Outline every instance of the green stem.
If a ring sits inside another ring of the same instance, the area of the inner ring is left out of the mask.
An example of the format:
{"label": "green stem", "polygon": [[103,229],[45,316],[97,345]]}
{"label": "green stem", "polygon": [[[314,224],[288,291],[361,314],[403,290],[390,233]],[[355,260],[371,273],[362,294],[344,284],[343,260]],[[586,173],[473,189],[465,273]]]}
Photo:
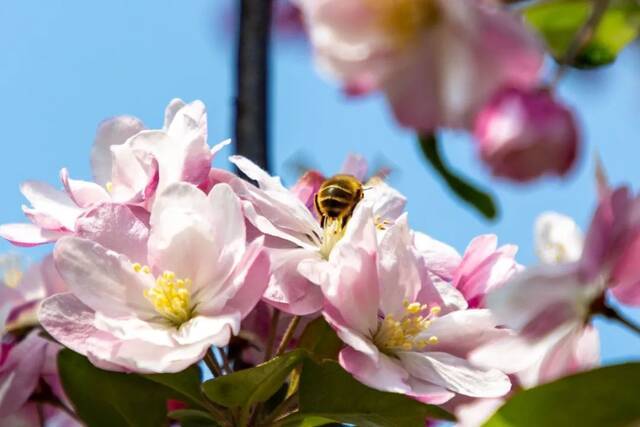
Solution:
{"label": "green stem", "polygon": [[216,360],[212,350],[210,347],[207,351],[203,360],[211,372],[214,377],[218,377],[222,375],[222,371],[219,365]]}
{"label": "green stem", "polygon": [[275,355],[276,357],[282,355],[286,350],[290,342],[301,319],[301,316],[293,316],[283,337],[279,345]]}
{"label": "green stem", "polygon": [[264,362],[270,360],[273,353],[275,340],[277,333],[277,329],[280,317],[280,310],[274,308],[274,311],[271,320],[270,326],[269,333],[265,349],[265,355]]}

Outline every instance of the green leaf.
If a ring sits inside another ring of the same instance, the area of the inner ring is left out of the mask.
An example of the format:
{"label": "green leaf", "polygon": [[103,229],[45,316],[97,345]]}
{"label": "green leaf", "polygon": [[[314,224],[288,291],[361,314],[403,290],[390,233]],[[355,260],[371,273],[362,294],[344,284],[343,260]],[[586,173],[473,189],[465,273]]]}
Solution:
{"label": "green leaf", "polygon": [[155,374],[143,375],[144,378],[167,387],[170,391],[171,397],[185,402],[197,407],[206,408],[206,403],[201,392],[201,381],[202,377],[200,368],[195,365],[179,373],[173,374]]}
{"label": "green leaf", "polygon": [[610,366],[574,375],[518,393],[499,409],[495,415],[486,423],[484,427],[536,427],[541,426],[624,427],[640,424],[640,407],[637,390],[640,383],[640,363],[629,363],[620,365]]}
{"label": "green leaf", "polygon": [[343,344],[333,329],[329,325],[322,316],[320,316],[308,324],[301,335],[298,346],[308,351],[312,357],[318,361],[326,359],[336,360],[339,352]]}
{"label": "green leaf", "polygon": [[442,159],[439,150],[437,137],[433,134],[419,136],[420,147],[426,159],[454,193],[465,202],[472,206],[484,216],[489,219],[494,219],[497,215],[497,210],[491,196],[487,193],[477,188],[454,173],[449,168]]}
{"label": "green leaf", "polygon": [[181,427],[215,427],[219,426],[215,419],[208,413],[203,411],[190,409],[182,409],[173,411],[168,414],[168,417],[173,420],[179,421]]}
{"label": "green leaf", "polygon": [[[613,62],[621,50],[636,38],[640,29],[640,3],[634,0],[613,0],[601,19],[599,24],[588,43],[580,50],[572,66],[579,68],[594,68]],[[524,15],[529,24],[535,28],[546,42],[551,53],[558,60],[564,56],[573,39],[590,16],[593,4],[593,0],[559,0],[535,3],[525,9]]]}
{"label": "green leaf", "polygon": [[208,398],[217,403],[228,408],[243,407],[248,407],[256,403],[265,401],[279,390],[289,374],[302,360],[305,356],[305,352],[301,350],[295,350],[273,359],[256,367],[235,372],[231,374],[215,378],[206,382],[202,386],[204,392]]}
{"label": "green leaf", "polygon": [[409,427],[424,427],[426,418],[452,420],[452,416],[438,407],[424,404],[400,394],[384,392],[372,389],[360,383],[333,361],[326,361],[319,364],[307,358],[303,363],[299,396],[300,409],[299,413],[282,421],[282,425],[305,425],[310,427],[331,422],[354,424],[360,427],[404,426]]}
{"label": "green leaf", "polygon": [[65,348],[58,354],[58,366],[61,380],[66,394],[70,399],[80,418],[90,427],[110,427],[115,426],[156,427],[164,424],[167,411],[166,402],[168,395],[167,389],[139,375],[111,372],[99,369],[94,366],[84,357]]}

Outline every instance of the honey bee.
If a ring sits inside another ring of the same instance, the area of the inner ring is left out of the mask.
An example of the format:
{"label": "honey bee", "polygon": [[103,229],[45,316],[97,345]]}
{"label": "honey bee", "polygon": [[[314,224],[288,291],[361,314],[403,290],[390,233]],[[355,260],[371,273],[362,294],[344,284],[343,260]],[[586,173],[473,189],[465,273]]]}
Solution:
{"label": "honey bee", "polygon": [[321,225],[324,229],[327,221],[334,222],[339,222],[339,227],[344,228],[359,201],[363,198],[364,190],[362,183],[352,175],[340,174],[327,179],[323,182],[315,196],[314,201],[316,209],[321,219]]}

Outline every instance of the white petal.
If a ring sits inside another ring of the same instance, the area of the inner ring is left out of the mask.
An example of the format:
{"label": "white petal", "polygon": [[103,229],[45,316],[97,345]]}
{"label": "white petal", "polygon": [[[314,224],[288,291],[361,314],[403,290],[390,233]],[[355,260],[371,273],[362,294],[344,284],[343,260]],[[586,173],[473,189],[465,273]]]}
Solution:
{"label": "white petal", "polygon": [[446,353],[438,352],[419,353],[415,352],[398,352],[401,361],[410,374],[422,380],[441,386],[457,393],[473,397],[499,397],[509,392],[511,385],[508,376],[496,369],[483,369],[473,366],[466,360]]}
{"label": "white petal", "polygon": [[573,219],[565,215],[554,212],[545,212],[536,219],[534,235],[536,254],[543,263],[550,264],[572,262],[576,261],[580,258],[584,244],[584,237],[582,232]]}

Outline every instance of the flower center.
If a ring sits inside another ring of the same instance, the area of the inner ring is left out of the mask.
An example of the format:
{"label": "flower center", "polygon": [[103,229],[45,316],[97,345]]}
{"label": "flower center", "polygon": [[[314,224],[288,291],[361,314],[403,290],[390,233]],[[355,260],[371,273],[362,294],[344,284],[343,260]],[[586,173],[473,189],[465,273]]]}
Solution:
{"label": "flower center", "polygon": [[[145,289],[144,294],[145,298],[151,302],[158,313],[168,320],[174,325],[178,327],[190,319],[192,315],[190,288],[192,283],[191,279],[178,279],[174,272],[166,271],[156,278],[156,284],[153,288]],[[134,263],[133,267],[136,272],[142,272],[146,274],[150,274],[149,267]]]}
{"label": "flower center", "polygon": [[367,0],[371,9],[377,17],[379,25],[384,31],[395,39],[397,44],[403,45],[414,39],[421,30],[431,27],[438,20],[438,10],[437,6],[433,0]]}
{"label": "flower center", "polygon": [[342,219],[327,218],[323,231],[323,235],[322,242],[320,248],[320,254],[324,259],[328,259],[331,252],[334,247],[337,243],[344,235],[346,227],[342,227]]}
{"label": "flower center", "polygon": [[404,301],[404,314],[398,320],[391,314],[384,317],[380,322],[376,333],[373,339],[376,346],[384,352],[422,350],[429,344],[436,344],[439,339],[435,336],[426,336],[425,334],[432,321],[440,312],[440,307],[434,306],[429,309],[426,304],[422,304],[415,302],[411,303]]}

